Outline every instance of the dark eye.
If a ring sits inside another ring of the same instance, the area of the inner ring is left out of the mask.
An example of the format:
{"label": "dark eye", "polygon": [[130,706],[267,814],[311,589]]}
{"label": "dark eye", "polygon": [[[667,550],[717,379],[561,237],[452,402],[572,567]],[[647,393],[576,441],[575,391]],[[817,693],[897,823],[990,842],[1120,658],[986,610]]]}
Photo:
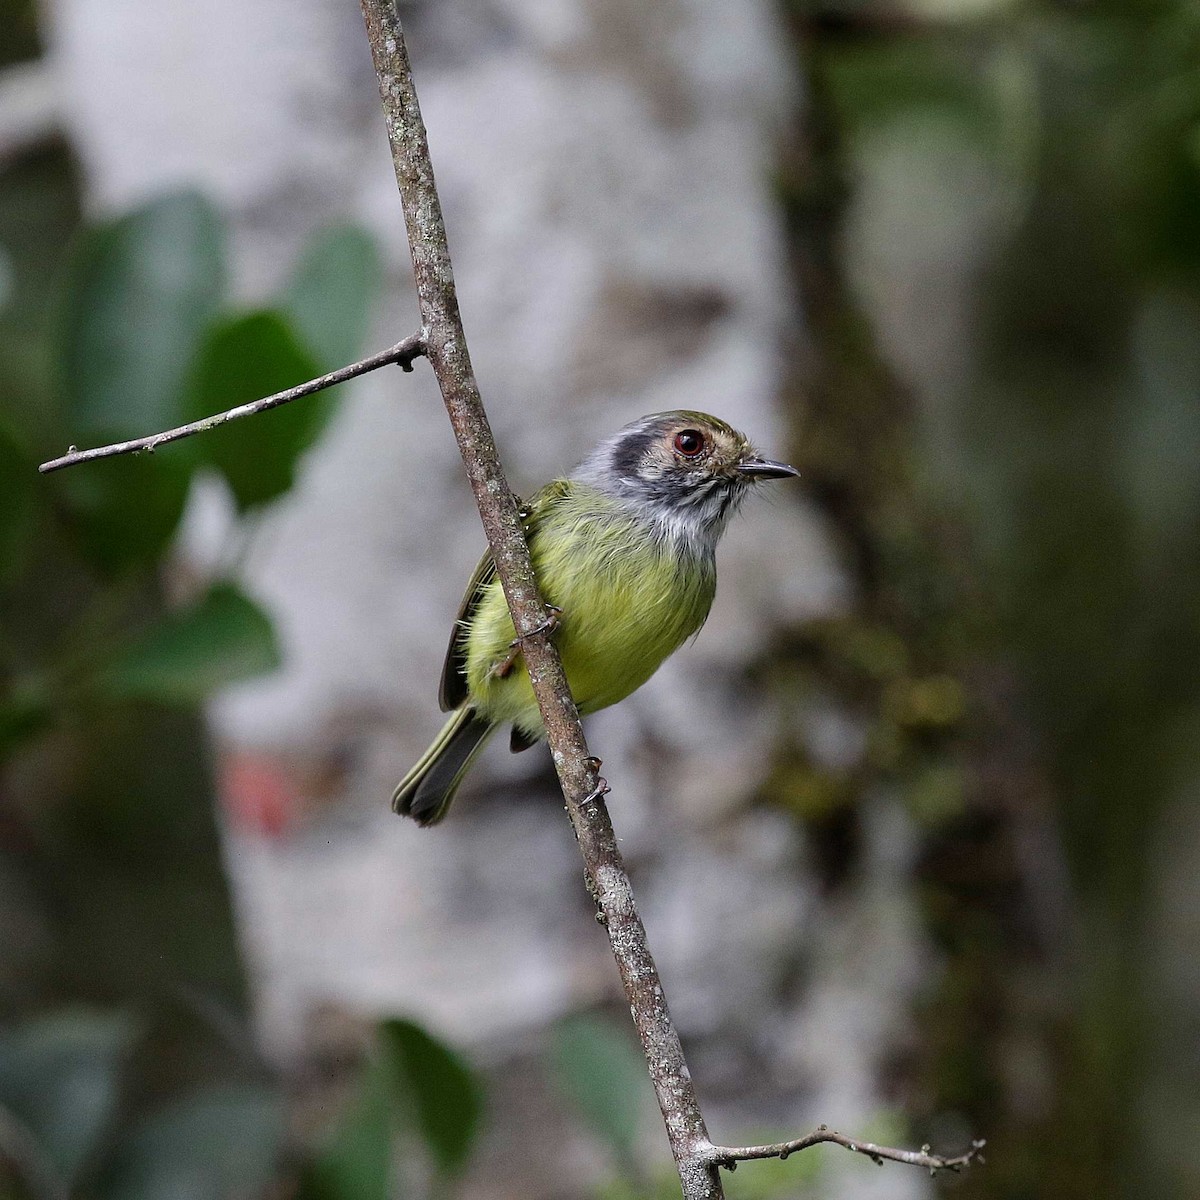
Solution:
{"label": "dark eye", "polygon": [[686,429],[676,434],[674,441],[674,447],[677,452],[685,457],[692,458],[700,454],[706,444],[703,434],[697,430],[691,429]]}

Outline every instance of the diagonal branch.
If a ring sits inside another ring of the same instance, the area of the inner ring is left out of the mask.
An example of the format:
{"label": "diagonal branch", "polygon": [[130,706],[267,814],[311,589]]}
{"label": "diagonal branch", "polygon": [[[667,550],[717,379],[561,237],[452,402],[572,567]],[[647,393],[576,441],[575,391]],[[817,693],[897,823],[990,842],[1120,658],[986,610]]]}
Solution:
{"label": "diagonal branch", "polygon": [[516,504],[505,479],[471,365],[462,328],[442,214],[401,25],[392,0],[361,0],[403,205],[428,356],[440,386],[522,648],[585,867],[586,880],[608,935],[642,1045],[687,1200],[721,1200],[723,1193],[715,1164],[706,1156],[711,1146],[677,1033],[668,1014],[662,988],[603,798],[607,787],[597,775],[598,760],[591,758],[556,648],[546,635],[546,610],[539,594]]}
{"label": "diagonal branch", "polygon": [[786,1155],[821,1141],[832,1141],[871,1155],[938,1169],[959,1169],[979,1150],[955,1160],[858,1143],[824,1128],[798,1142],[740,1150],[714,1146],[709,1138],[677,1032],[673,1024],[604,801],[608,786],[598,775],[599,760],[590,757],[579,719],[540,598],[516,504],[505,479],[470,362],[459,310],[439,198],[401,26],[393,0],[361,0],[405,217],[428,356],[437,376],[522,648],[584,864],[587,885],[597,905],[597,917],[606,928],[657,1097],[686,1200],[723,1200],[719,1167],[733,1168],[739,1159]]}
{"label": "diagonal branch", "polygon": [[414,334],[386,350],[312,380],[272,395],[161,433],[81,451],[72,446],[67,454],[39,465],[39,472],[46,474],[81,463],[124,454],[153,453],[159,446],[214,429],[229,422],[270,410],[388,365],[396,364],[411,372],[413,360],[426,353],[422,334]]}

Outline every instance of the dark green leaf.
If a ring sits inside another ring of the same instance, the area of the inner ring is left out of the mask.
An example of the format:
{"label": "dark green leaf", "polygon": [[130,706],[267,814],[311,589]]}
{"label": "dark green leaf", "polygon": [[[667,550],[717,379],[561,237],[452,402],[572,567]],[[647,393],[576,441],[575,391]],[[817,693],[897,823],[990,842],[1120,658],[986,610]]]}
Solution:
{"label": "dark green leaf", "polygon": [[[830,1156],[835,1152],[825,1147],[815,1148],[790,1156],[787,1160],[771,1159],[755,1161],[752,1169],[738,1170],[736,1175],[723,1174],[727,1200],[790,1200],[795,1197],[808,1197],[828,1195],[838,1190],[823,1184]],[[736,1139],[736,1144],[766,1144],[780,1142],[796,1136],[795,1130],[772,1130],[767,1133],[757,1130]],[[848,1178],[864,1179],[873,1165],[866,1157],[850,1156],[838,1165]],[[847,1186],[842,1194],[854,1195],[855,1191]]]}
{"label": "dark green leaf", "polygon": [[118,572],[128,567],[154,563],[162,556],[178,525],[188,494],[191,465],[184,456],[163,454],[155,456],[124,457],[101,460],[54,475],[41,485],[56,492],[81,552],[90,563],[106,572]]}
{"label": "dark green leaf", "polygon": [[184,704],[198,703],[220,686],[277,668],[280,658],[271,624],[264,612],[232,585],[219,583],[195,606],[166,616],[162,622],[116,656],[100,673],[94,682],[111,695]]}
{"label": "dark green leaf", "polygon": [[48,698],[38,695],[9,695],[0,696],[0,761],[16,747],[33,739],[52,723],[53,710]]}
{"label": "dark green leaf", "polygon": [[439,1168],[446,1173],[456,1173],[466,1164],[477,1132],[482,1110],[481,1092],[474,1075],[458,1055],[412,1022],[392,1019],[382,1025],[381,1032],[383,1055],[400,1104],[409,1107],[415,1118],[417,1126]]}
{"label": "dark green leaf", "polygon": [[141,1123],[118,1147],[111,1167],[97,1190],[102,1200],[228,1200],[232,1197],[250,1197],[261,1194],[274,1175],[283,1144],[284,1124],[281,1100],[274,1092],[254,1086],[219,1086],[206,1089],[168,1105]]}
{"label": "dark green leaf", "polygon": [[361,228],[350,226],[331,229],[316,237],[310,244],[281,303],[302,343],[319,363],[321,371],[330,371],[358,358],[368,328],[371,311],[379,289],[381,271],[377,249],[373,239]]}
{"label": "dark green leaf", "polygon": [[37,482],[34,463],[18,447],[4,429],[0,427],[0,581],[10,578],[20,569],[33,527],[34,507],[33,489]]}
{"label": "dark green leaf", "polygon": [[181,422],[189,371],[204,330],[216,312],[223,286],[222,231],[214,208],[196,193],[163,197],[120,219],[84,231],[77,247],[68,286],[62,358],[71,437],[78,442],[113,440],[154,432]]}
{"label": "dark green leaf", "polygon": [[110,1126],[119,1096],[121,1073],[136,1031],[126,1017],[71,1010],[18,1025],[0,1036],[0,1104],[12,1111],[34,1135],[46,1157],[61,1178],[69,1182],[79,1173]]}
{"label": "dark green leaf", "polygon": [[[191,418],[206,416],[286,389],[322,373],[316,361],[302,348],[288,323],[280,313],[261,311],[224,321],[211,330],[199,356],[193,389]],[[291,487],[298,458],[315,440],[333,410],[329,392],[323,392],[201,435],[196,449],[225,476],[242,511],[276,498]]]}
{"label": "dark green leaf", "polygon": [[376,1061],[365,1073],[359,1097],[330,1140],[308,1165],[302,1175],[297,1200],[398,1200],[392,1168],[392,1128],[390,1087],[385,1064]]}
{"label": "dark green leaf", "polygon": [[939,113],[953,120],[985,146],[995,143],[998,133],[998,109],[1003,100],[995,92],[997,81],[936,39],[920,40],[909,43],[895,42],[882,47],[872,42],[853,43],[831,56],[826,73],[837,108],[849,128],[868,128],[914,113]]}
{"label": "dark green leaf", "polygon": [[636,1143],[649,1093],[646,1066],[629,1033],[595,1017],[581,1016],[564,1021],[553,1034],[552,1051],[556,1077],[563,1092],[577,1107],[594,1133],[604,1139],[624,1165],[633,1162]]}

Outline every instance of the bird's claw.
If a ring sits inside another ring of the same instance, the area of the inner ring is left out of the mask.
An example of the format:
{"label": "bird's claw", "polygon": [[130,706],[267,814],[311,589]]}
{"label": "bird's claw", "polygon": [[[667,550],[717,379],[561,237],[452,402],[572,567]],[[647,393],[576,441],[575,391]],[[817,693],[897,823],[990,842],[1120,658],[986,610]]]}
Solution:
{"label": "bird's claw", "polygon": [[506,678],[511,672],[521,653],[523,643],[527,640],[540,635],[551,635],[558,629],[563,609],[555,605],[545,605],[547,615],[543,621],[526,633],[517,635],[509,644],[506,656],[491,668],[490,675],[496,678]]}
{"label": "bird's claw", "polygon": [[611,789],[603,777],[597,777],[596,785],[593,788],[579,803],[580,808],[586,806],[595,802],[605,795],[610,793]]}
{"label": "bird's claw", "polygon": [[561,623],[560,618],[563,612],[562,608],[551,604],[546,604],[546,618],[532,629],[523,634],[518,634],[509,644],[510,650],[519,648],[524,641],[544,634],[551,635],[558,629]]}

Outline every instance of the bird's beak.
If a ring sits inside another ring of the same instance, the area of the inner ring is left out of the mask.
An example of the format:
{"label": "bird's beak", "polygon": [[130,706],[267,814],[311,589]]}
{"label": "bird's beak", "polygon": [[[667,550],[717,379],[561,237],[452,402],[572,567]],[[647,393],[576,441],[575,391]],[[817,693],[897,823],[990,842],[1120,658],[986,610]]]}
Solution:
{"label": "bird's beak", "polygon": [[749,477],[751,481],[780,478],[798,477],[800,473],[795,467],[780,462],[754,457],[743,461],[738,465],[737,470],[741,475]]}

